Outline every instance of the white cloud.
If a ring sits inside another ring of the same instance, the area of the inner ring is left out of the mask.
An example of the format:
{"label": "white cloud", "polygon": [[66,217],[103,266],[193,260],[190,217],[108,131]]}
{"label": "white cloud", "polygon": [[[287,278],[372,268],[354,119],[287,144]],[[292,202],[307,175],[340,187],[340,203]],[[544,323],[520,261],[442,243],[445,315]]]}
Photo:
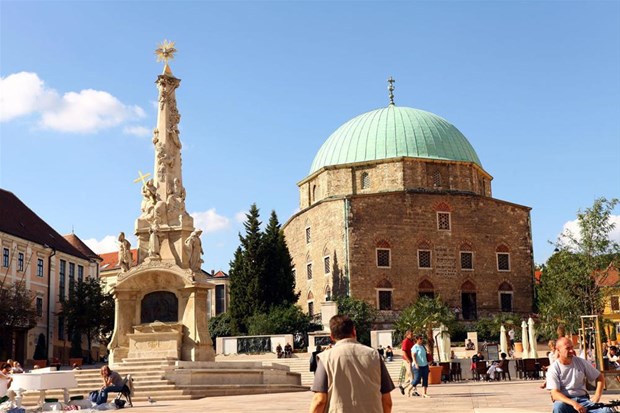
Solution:
{"label": "white cloud", "polygon": [[196,227],[202,229],[206,233],[215,232],[223,230],[230,228],[230,219],[224,216],[217,214],[215,208],[212,208],[203,212],[196,212],[189,214],[194,218],[194,222]]}
{"label": "white cloud", "polygon": [[235,220],[239,223],[244,223],[247,219],[247,211],[240,211],[235,214]]}
{"label": "white cloud", "polygon": [[98,241],[97,239],[93,238],[87,239],[83,242],[92,250],[96,253],[99,254],[112,252],[118,250],[118,246],[117,237],[110,235],[106,235],[102,240]]}
{"label": "white cloud", "polygon": [[106,128],[119,125],[125,121],[135,119],[144,116],[144,112],[141,108],[134,106],[126,106],[116,98],[107,92],[88,89],[78,92],[69,92],[65,94],[54,109],[42,112],[41,124],[43,127],[64,132],[74,132],[91,133]]}
{"label": "white cloud", "polygon": [[[620,215],[611,215],[609,219],[611,223],[615,224],[615,228],[610,232],[609,237],[614,242],[620,243]],[[565,223],[561,232],[564,233],[569,230],[578,241],[580,238],[580,232],[578,220],[573,220]]]}
{"label": "white cloud", "polygon": [[0,79],[0,122],[8,121],[18,117],[23,116],[46,109],[52,106],[54,102],[58,100],[58,96],[55,91],[46,88],[43,81],[35,73],[23,72],[19,72]]}
{"label": "white cloud", "polygon": [[124,104],[108,92],[86,89],[79,92],[67,92],[61,97],[54,89],[48,88],[36,73],[21,72],[0,79],[0,121],[8,121],[18,117],[35,113],[40,115],[39,123],[41,127],[63,132],[82,133],[92,133],[102,129],[116,126],[128,121],[142,118],[146,116],[144,110],[138,106]]}
{"label": "white cloud", "polygon": [[151,133],[151,129],[141,126],[126,126],[123,130],[124,135],[125,134],[132,135],[140,137],[146,137],[150,136]]}

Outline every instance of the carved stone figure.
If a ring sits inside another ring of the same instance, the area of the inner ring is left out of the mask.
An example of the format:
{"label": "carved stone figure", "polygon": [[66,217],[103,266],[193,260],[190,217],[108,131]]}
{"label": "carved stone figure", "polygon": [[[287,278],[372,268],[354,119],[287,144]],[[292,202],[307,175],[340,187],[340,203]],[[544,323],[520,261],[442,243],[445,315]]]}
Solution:
{"label": "carved stone figure", "polygon": [[201,257],[203,253],[200,237],[202,231],[196,228],[185,241],[185,245],[188,251],[189,259],[189,268],[193,271],[200,271],[200,266],[203,261]]}
{"label": "carved stone figure", "polygon": [[186,191],[185,189],[178,178],[174,178],[173,185],[173,191],[174,195],[182,201],[184,202],[186,197]]}
{"label": "carved stone figure", "polygon": [[152,223],[154,224],[150,227],[149,248],[149,257],[156,258],[160,258],[160,253],[159,255],[160,250],[159,227],[157,223]]}
{"label": "carved stone figure", "polygon": [[118,263],[121,269],[121,272],[128,272],[132,265],[131,243],[125,238],[124,232],[120,232],[118,239],[119,242]]}
{"label": "carved stone figure", "polygon": [[152,178],[143,185],[142,190],[143,199],[141,207],[142,212],[145,216],[149,214],[154,207],[157,202],[157,190],[153,183]]}

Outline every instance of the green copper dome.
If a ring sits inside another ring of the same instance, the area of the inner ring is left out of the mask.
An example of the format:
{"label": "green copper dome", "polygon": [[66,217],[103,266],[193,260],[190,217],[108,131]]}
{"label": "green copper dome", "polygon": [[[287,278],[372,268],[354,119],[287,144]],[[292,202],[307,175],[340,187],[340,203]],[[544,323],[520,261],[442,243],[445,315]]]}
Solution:
{"label": "green copper dome", "polygon": [[471,162],[483,167],[474,149],[464,135],[455,127],[444,119],[432,113],[412,108],[389,105],[388,107],[371,111],[355,117],[338,128],[321,147],[315,157],[310,170],[311,174],[327,166],[401,157],[408,157]]}

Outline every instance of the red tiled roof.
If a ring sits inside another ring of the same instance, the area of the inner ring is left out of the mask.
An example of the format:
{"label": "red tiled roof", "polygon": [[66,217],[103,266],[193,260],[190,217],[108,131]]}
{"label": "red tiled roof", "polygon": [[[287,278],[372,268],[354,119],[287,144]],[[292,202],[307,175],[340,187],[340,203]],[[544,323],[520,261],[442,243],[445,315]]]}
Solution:
{"label": "red tiled roof", "polygon": [[229,276],[221,270],[220,270],[214,274],[213,277],[216,278],[225,278]]}
{"label": "red tiled roof", "polygon": [[90,257],[76,248],[27,206],[15,195],[11,192],[0,188],[0,231],[53,249],[73,256],[88,260]]}
{"label": "red tiled roof", "polygon": [[[115,270],[121,268],[118,264],[118,251],[108,252],[110,253],[99,254],[100,259],[102,260],[100,264],[100,270],[103,271]],[[137,249],[131,249],[133,265],[137,265]]]}
{"label": "red tiled roof", "polygon": [[597,271],[595,276],[597,279],[597,284],[602,287],[618,287],[620,280],[620,276],[617,268],[611,262],[607,268],[607,269],[601,271]]}
{"label": "red tiled roof", "polygon": [[89,258],[100,259],[99,255],[94,252],[77,236],[73,233],[66,235],[63,237],[73,246],[85,255],[89,257]]}

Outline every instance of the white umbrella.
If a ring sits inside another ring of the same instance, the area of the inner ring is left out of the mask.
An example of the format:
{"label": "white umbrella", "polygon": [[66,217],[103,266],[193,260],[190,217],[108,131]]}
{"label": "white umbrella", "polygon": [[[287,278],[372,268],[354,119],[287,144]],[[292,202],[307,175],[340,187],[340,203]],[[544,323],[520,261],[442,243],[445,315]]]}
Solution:
{"label": "white umbrella", "polygon": [[501,352],[508,354],[508,345],[506,337],[506,330],[504,326],[505,325],[501,325],[500,332],[500,348]]}
{"label": "white umbrella", "polygon": [[530,358],[538,358],[537,346],[536,333],[534,322],[531,316],[528,320],[529,332],[530,350],[529,354]]}
{"label": "white umbrella", "polygon": [[522,358],[531,358],[530,355],[529,349],[528,332],[528,324],[524,321],[523,320],[521,325],[522,331],[522,341],[523,349]]}

